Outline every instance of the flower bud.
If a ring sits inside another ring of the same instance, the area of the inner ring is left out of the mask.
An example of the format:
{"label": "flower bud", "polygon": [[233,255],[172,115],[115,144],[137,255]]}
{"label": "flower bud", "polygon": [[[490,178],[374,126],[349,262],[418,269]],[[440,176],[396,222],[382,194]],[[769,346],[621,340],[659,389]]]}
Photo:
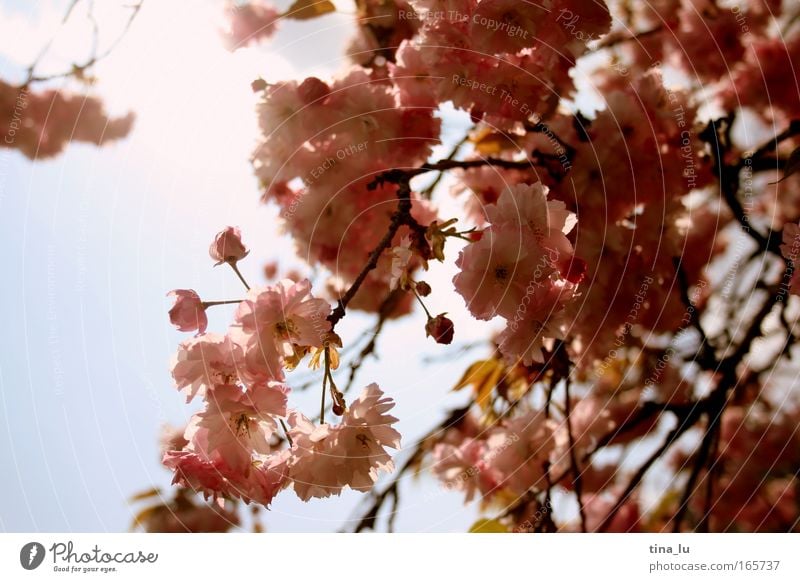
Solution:
{"label": "flower bud", "polygon": [[242,242],[240,229],[234,227],[228,227],[217,234],[214,241],[209,248],[209,253],[212,259],[216,260],[215,266],[226,262],[233,264],[244,258],[249,252]]}
{"label": "flower bud", "polygon": [[429,284],[424,281],[416,282],[415,289],[418,295],[422,297],[428,297],[432,291],[432,290]]}
{"label": "flower bud", "polygon": [[330,88],[326,83],[315,77],[309,77],[304,80],[297,89],[300,100],[307,105],[314,103],[319,104],[330,94]]}
{"label": "flower bud", "polygon": [[571,283],[578,284],[584,280],[588,267],[587,263],[582,259],[574,256],[559,262],[557,265],[562,276]]}
{"label": "flower bud", "polygon": [[426,325],[426,335],[434,338],[437,343],[444,344],[450,344],[454,337],[454,323],[448,318],[444,316],[447,314],[440,314],[434,318],[430,318]]}
{"label": "flower bud", "polygon": [[184,290],[180,289],[171,291],[168,295],[176,297],[175,303],[169,311],[170,322],[177,327],[179,331],[198,331],[198,335],[204,333],[207,327],[208,323],[207,315],[205,311],[205,306],[197,293],[193,290]]}

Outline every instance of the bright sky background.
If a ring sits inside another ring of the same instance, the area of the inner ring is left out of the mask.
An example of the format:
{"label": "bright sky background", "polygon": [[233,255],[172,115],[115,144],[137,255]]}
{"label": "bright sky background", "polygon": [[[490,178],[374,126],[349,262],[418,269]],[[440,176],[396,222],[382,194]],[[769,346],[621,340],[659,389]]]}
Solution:
{"label": "bright sky background", "polygon": [[[195,288],[206,300],[241,297],[241,287],[229,269],[213,269],[206,250],[215,233],[228,224],[240,226],[253,252],[241,266],[252,283],[260,283],[261,266],[270,258],[279,258],[285,267],[294,262],[290,244],[278,237],[274,210],[258,204],[259,192],[248,161],[256,130],[250,81],[259,76],[271,81],[315,74],[327,78],[344,64],[343,49],[352,27],[352,16],[339,14],[304,23],[286,23],[265,48],[228,53],[216,35],[222,1],[147,0],[139,18],[117,51],[97,68],[98,90],[114,113],[133,109],[138,117],[130,138],[102,149],[76,144],[56,159],[33,163],[14,151],[0,148],[0,244],[5,258],[0,316],[0,531],[126,531],[134,511],[127,501],[132,493],[154,486],[168,487],[171,475],[160,466],[157,439],[162,423],[185,423],[191,412],[172,385],[167,363],[178,342],[187,337],[168,325],[166,292],[174,288]],[[405,446],[442,419],[446,410],[462,404],[465,396],[448,392],[477,351],[464,357],[455,349],[440,348],[425,338],[420,314],[413,320],[389,326],[381,346],[382,360],[363,368],[361,386],[376,379],[395,400]],[[56,28],[67,1],[0,0],[0,78],[15,81]],[[475,518],[475,508],[464,509],[457,494],[442,494],[431,479],[404,485],[403,507],[396,524],[401,531],[465,531]],[[305,504],[286,491],[263,518],[268,531],[334,531],[340,527],[362,495]],[[456,323],[458,342],[484,336],[486,329],[467,317],[462,301],[449,292],[453,266],[436,269],[429,279],[440,290],[429,302],[435,312],[449,311]],[[63,30],[54,46],[49,66],[57,68],[79,57],[87,39],[85,30]],[[121,15],[115,2],[95,2],[112,38]],[[370,318],[349,317],[340,330],[346,342],[370,324]],[[306,395],[293,395],[292,402],[312,415],[320,395],[316,388]],[[222,308],[211,317],[211,329],[222,330],[231,313]],[[448,356],[431,365],[422,365],[422,355]],[[336,3],[345,12],[353,12],[347,0]]]}

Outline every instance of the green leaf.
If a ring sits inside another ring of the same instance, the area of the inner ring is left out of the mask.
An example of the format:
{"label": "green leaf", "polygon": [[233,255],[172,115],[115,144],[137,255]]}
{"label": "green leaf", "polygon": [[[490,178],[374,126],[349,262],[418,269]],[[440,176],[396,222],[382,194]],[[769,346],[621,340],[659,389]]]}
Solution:
{"label": "green leaf", "polygon": [[509,533],[508,528],[495,519],[480,519],[471,526],[468,533]]}
{"label": "green leaf", "polygon": [[306,20],[318,17],[336,11],[335,5],[329,0],[297,0],[284,14],[285,17],[299,20]]}

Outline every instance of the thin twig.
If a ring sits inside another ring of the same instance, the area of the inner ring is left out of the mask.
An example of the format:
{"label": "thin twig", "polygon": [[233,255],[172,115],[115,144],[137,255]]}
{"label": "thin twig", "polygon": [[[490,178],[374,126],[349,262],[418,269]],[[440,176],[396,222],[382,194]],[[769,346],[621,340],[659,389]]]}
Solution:
{"label": "thin twig", "polygon": [[581,531],[587,533],[587,525],[585,509],[583,498],[583,493],[582,472],[578,464],[575,451],[575,441],[572,429],[571,413],[570,378],[565,379],[565,412],[568,437],[570,460],[574,481],[574,488],[578,503],[581,527]]}

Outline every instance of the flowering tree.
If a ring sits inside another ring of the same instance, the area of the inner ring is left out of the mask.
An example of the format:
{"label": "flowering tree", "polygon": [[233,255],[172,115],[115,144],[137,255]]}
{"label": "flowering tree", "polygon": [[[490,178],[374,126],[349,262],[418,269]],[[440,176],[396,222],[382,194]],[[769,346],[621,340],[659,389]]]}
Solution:
{"label": "flowering tree", "polygon": [[[90,93],[95,79],[92,72],[97,63],[109,56],[123,39],[142,8],[142,0],[125,7],[128,14],[121,33],[105,46],[100,43],[100,25],[94,13],[94,3],[71,0],[61,22],[61,27],[79,19],[91,24],[93,36],[89,53],[77,60],[67,69],[41,73],[42,63],[50,53],[54,37],[44,45],[34,61],[28,66],[21,81],[11,82],[0,80],[0,147],[15,149],[31,160],[47,159],[61,153],[71,141],[91,143],[99,146],[125,137],[131,131],[135,117],[132,113],[116,118],[109,116],[102,101]],[[54,87],[53,83],[61,80],[74,82],[75,87]]]}
{"label": "flowering tree", "polygon": [[[800,93],[793,70],[800,64],[800,13],[796,4],[779,0],[669,0],[604,2],[600,0],[357,0],[357,34],[349,49],[351,65],[334,78],[255,83],[262,139],[251,159],[266,202],[280,207],[282,229],[293,237],[299,255],[319,273],[313,281],[288,273],[269,273],[272,283],[250,287],[236,266],[249,252],[238,229],[229,226],[217,235],[209,251],[214,263],[231,267],[246,288],[244,298],[209,302],[193,290],[175,290],[171,323],[195,336],[179,344],[171,375],[186,400],[201,399],[204,407],[165,441],[163,460],[178,486],[176,499],[147,509],[138,520],[147,529],[223,530],[238,522],[236,500],[266,508],[278,494],[329,498],[348,488],[366,493],[363,510],[353,522],[355,531],[392,525],[402,476],[431,471],[453,495],[482,502],[477,531],[797,531],[800,523],[800,443],[794,348],[800,282],[793,269],[799,244]],[[449,344],[460,334],[446,314],[430,313],[425,297],[444,291],[425,281],[427,267],[434,261],[454,263],[458,270],[452,285],[475,320],[500,322],[499,332],[486,331],[487,355],[470,365],[454,388],[470,392],[468,405],[433,418],[428,436],[402,448],[389,378],[369,378],[361,391],[351,390],[362,364],[377,349],[374,338],[350,360],[344,349],[357,339],[337,334],[339,323],[354,310],[376,314],[375,337],[391,319],[413,318],[430,343]],[[231,10],[227,39],[232,49],[268,37],[281,22],[277,10],[255,1]],[[317,373],[321,409],[300,411],[293,406],[291,370],[303,366]],[[449,116],[468,116],[472,128],[447,156],[433,156]],[[210,333],[205,311],[225,302],[237,305],[229,329]],[[311,19],[335,9],[330,2],[299,1],[282,16]],[[656,472],[669,476],[667,488],[648,501],[641,487]],[[461,211],[445,214],[437,208],[453,195]],[[206,506],[192,500],[192,490],[217,503]],[[457,184],[448,194],[443,178]]]}

